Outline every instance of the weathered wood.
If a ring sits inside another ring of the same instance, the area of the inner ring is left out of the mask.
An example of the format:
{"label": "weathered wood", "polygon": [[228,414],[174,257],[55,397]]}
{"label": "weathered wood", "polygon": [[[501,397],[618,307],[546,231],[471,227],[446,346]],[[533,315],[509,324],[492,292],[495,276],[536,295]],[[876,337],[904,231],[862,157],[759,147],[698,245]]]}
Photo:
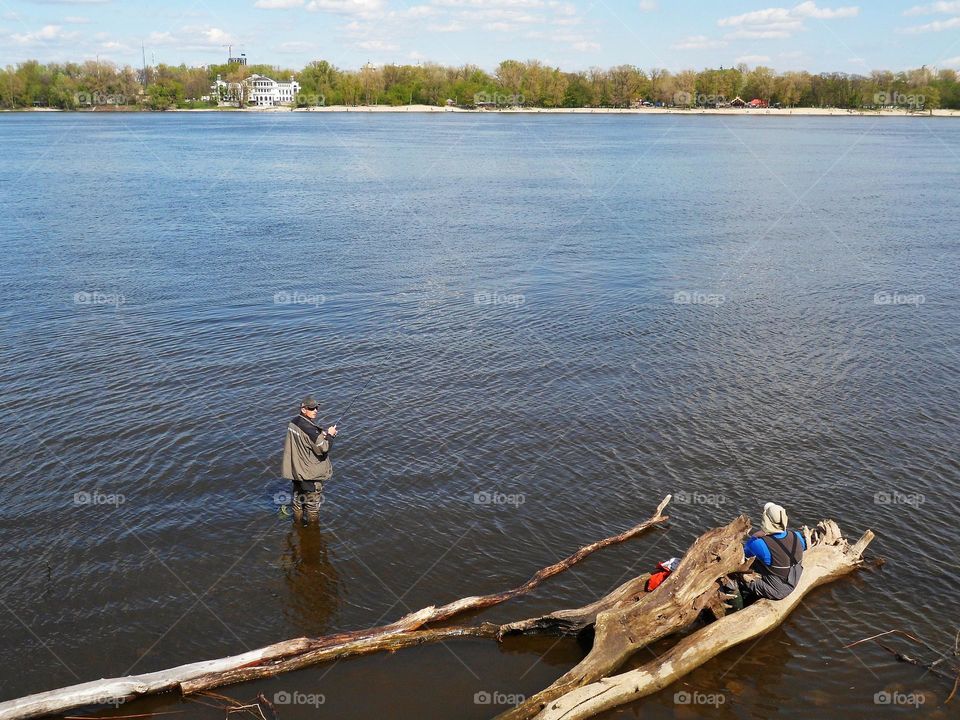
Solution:
{"label": "weathered wood", "polygon": [[[192,688],[208,688],[232,682],[238,671],[251,668],[251,677],[271,675],[308,664],[291,662],[293,658],[306,655],[315,658],[312,662],[345,654],[361,654],[427,642],[429,637],[443,640],[442,633],[448,632],[450,637],[463,636],[473,630],[475,636],[484,636],[491,631],[485,626],[472,629],[451,629],[419,634],[415,632],[429,623],[441,622],[463,612],[488,608],[528,592],[547,579],[569,568],[596,551],[631,539],[670,518],[662,513],[672,497],[667,494],[650,518],[621,533],[584,546],[570,556],[540,570],[520,586],[498,593],[462,598],[440,606],[430,606],[408,614],[388,625],[340,633],[319,638],[297,638],[230,657],[184,665],[157,672],[125,677],[98,680],[40,693],[0,703],[0,720],[20,720],[58,713],[77,707],[129,700],[137,697],[179,689],[186,685]],[[225,682],[216,682],[216,677],[223,677]]]}
{"label": "weathered wood", "polygon": [[498,634],[498,639],[514,634],[543,634],[565,636],[576,636],[586,629],[594,625],[598,614],[605,610],[613,609],[637,602],[645,593],[646,584],[650,577],[649,572],[627,581],[607,595],[583,607],[556,611],[545,615],[512,622],[501,625]]}
{"label": "weathered wood", "polygon": [[654,592],[645,594],[637,601],[599,612],[596,619],[594,644],[587,657],[544,690],[498,716],[498,720],[525,720],[536,715],[551,701],[568,693],[575,688],[594,682],[614,672],[638,650],[694,622],[702,609],[711,604],[719,592],[718,579],[738,569],[743,562],[743,540],[751,525],[749,518],[741,515],[728,525],[707,531],[693,543],[675,571]]}
{"label": "weathered wood", "polygon": [[813,541],[820,541],[804,554],[804,570],[797,588],[786,598],[778,601],[760,600],[745,609],[727,616],[691,634],[654,660],[637,669],[582,686],[549,703],[536,716],[536,720],[581,720],[659,691],[702,664],[734,646],[761,635],[778,626],[813,588],[851,572],[861,564],[863,551],[875,536],[869,530],[851,547],[827,524],[822,523],[823,533]]}
{"label": "weathered wood", "polygon": [[307,637],[286,641],[230,657],[182,665],[172,669],[118,678],[96,680],[0,703],[0,719],[30,718],[59,713],[72,708],[125,701],[135,697],[165,692],[177,689],[181,681],[215,672],[220,672],[269,659],[285,657],[305,652],[310,646]]}
{"label": "weathered wood", "polygon": [[484,624],[477,627],[458,627],[418,630],[371,637],[313,650],[270,664],[239,668],[210,674],[181,682],[179,686],[182,693],[188,695],[219,687],[272,676],[327,661],[335,660],[345,657],[355,657],[382,651],[394,651],[409,647],[463,637],[496,638],[499,628],[496,624]]}

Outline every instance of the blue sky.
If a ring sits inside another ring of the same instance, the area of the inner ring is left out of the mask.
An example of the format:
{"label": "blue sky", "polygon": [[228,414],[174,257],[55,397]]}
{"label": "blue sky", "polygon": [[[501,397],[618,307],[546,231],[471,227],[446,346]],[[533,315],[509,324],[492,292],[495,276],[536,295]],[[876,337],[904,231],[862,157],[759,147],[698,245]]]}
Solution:
{"label": "blue sky", "polygon": [[45,61],[101,58],[139,66],[141,43],[145,43],[148,61],[202,65],[225,60],[230,42],[251,61],[297,68],[314,59],[326,59],[341,67],[356,68],[368,61],[374,64],[435,61],[447,64],[473,63],[490,70],[502,59],[536,59],[571,70],[628,63],[644,68],[695,69],[746,62],[787,70],[866,72],[872,69],[904,69],[924,65],[960,68],[960,0],[921,2],[808,0],[797,3],[689,0],[169,0],[137,3],[129,0],[0,0],[0,65],[33,58]]}

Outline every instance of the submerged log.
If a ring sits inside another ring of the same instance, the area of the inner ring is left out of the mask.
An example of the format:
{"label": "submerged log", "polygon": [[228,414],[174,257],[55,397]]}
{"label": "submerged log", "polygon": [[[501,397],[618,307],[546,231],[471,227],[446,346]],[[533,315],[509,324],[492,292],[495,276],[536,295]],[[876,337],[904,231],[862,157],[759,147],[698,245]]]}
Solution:
{"label": "submerged log", "polygon": [[642,594],[636,602],[623,603],[599,612],[596,618],[594,643],[587,657],[544,690],[498,716],[498,720],[525,720],[536,715],[550,702],[581,686],[597,681],[616,671],[638,650],[693,623],[703,609],[714,604],[719,592],[718,579],[740,569],[744,563],[743,540],[751,526],[750,520],[741,515],[728,525],[708,531],[699,537],[684,556],[676,570],[654,592]]}
{"label": "submerged log", "polygon": [[760,600],[743,610],[729,615],[685,637],[669,650],[642,667],[580,687],[551,702],[536,716],[537,720],[581,720],[659,691],[727,649],[763,634],[778,626],[813,588],[854,571],[862,562],[862,553],[875,536],[869,529],[852,547],[840,535],[835,523],[824,521],[810,548],[804,555],[804,570],[798,586],[788,597],[778,601]]}
{"label": "submerged log", "polygon": [[193,663],[151,673],[88,682],[32,695],[0,703],[0,720],[20,720],[58,713],[74,708],[130,700],[142,696],[187,688],[197,690],[276,674],[334,657],[399,648],[452,637],[496,635],[497,627],[461,628],[416,632],[428,624],[441,622],[463,612],[488,608],[528,592],[547,579],[569,568],[600,549],[624,542],[669,519],[663,512],[672,497],[667,495],[649,519],[621,533],[589,544],[556,563],[541,569],[522,585],[499,593],[462,598],[441,606],[430,606],[411,613],[388,625],[340,633],[319,638],[296,638],[230,657]]}

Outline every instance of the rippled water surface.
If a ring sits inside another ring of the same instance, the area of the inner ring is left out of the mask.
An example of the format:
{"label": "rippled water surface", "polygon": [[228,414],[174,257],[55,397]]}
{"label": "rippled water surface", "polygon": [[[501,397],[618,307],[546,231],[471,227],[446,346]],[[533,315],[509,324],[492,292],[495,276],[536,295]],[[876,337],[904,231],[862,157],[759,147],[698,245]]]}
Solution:
{"label": "rippled water surface", "polygon": [[[684,549],[702,531],[777,499],[799,524],[833,516],[851,536],[874,528],[873,552],[887,563],[815,591],[779,630],[710,661],[679,684],[610,717],[876,717],[876,692],[924,693],[920,715],[948,717],[950,683],[899,663],[875,645],[842,646],[895,627],[951,652],[958,618],[958,276],[960,124],[948,119],[574,116],[211,114],[6,114],[0,117],[0,244],[3,501],[0,505],[0,700],[76,682],[223,656],[290,637],[370,626],[431,603],[508,588],[581,545],[644,520],[667,492],[676,494],[670,527],[601,553],[522,598],[471,619],[505,620],[585,603]],[[502,708],[475,702],[476,693],[532,695],[584,655],[575,642],[468,640],[331,664],[225,690],[240,699],[286,692],[323,694],[322,715],[343,718],[485,718]],[[302,531],[277,514],[279,456],[285,423],[305,393],[317,393],[328,423],[345,409],[320,530]],[[122,706],[115,714],[178,710],[186,717],[220,718],[220,711],[166,697]],[[676,690],[721,695],[720,707],[675,705]],[[284,718],[315,717],[314,706],[282,707]],[[913,706],[883,707],[884,715],[918,716]]]}

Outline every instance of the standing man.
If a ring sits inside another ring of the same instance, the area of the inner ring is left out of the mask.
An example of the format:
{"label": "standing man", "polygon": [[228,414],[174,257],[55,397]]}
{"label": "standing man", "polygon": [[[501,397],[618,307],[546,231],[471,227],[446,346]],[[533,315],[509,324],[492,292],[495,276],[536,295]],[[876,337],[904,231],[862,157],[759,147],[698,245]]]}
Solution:
{"label": "standing man", "polygon": [[337,435],[336,424],[324,430],[315,423],[318,412],[318,401],[312,396],[308,396],[301,401],[299,414],[289,422],[285,439],[282,463],[282,476],[292,481],[293,487],[292,505],[295,520],[306,525],[314,518],[319,524],[319,509],[322,502],[323,482],[332,477],[332,464],[328,456],[331,448],[331,439]]}

